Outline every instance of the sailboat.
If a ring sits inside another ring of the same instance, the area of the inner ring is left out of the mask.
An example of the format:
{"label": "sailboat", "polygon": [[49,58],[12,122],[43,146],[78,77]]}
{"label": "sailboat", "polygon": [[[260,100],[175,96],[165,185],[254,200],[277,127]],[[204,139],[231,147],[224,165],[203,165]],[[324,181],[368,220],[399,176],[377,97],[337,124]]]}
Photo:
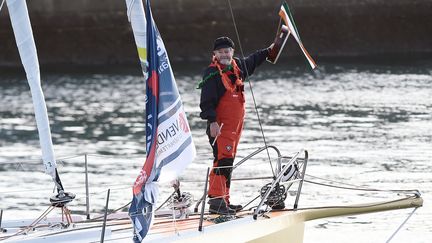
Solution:
{"label": "sailboat", "polygon": [[[422,206],[423,200],[419,192],[415,190],[398,190],[398,193],[406,195],[397,199],[358,204],[345,204],[337,206],[325,206],[306,208],[299,207],[302,185],[305,180],[306,170],[309,154],[305,149],[284,157],[276,147],[270,145],[259,149],[235,164],[234,169],[247,164],[256,156],[268,149],[275,151],[277,155],[275,170],[276,178],[271,177],[271,182],[263,185],[259,193],[247,203],[244,209],[235,215],[218,215],[208,213],[205,209],[206,183],[203,189],[202,198],[194,206],[194,210],[188,210],[192,205],[184,195],[178,196],[176,187],[173,193],[166,201],[172,202],[167,208],[154,210],[152,224],[142,242],[218,242],[222,241],[227,242],[278,242],[299,243],[303,242],[305,231],[305,223],[312,220],[340,216],[345,216],[410,208],[416,209]],[[74,216],[74,222],[68,225],[59,225],[58,219],[46,219],[38,225],[31,225],[27,222],[18,221],[1,223],[7,232],[0,235],[0,240],[7,242],[122,242],[130,242],[135,231],[128,213],[116,210],[108,214],[105,210],[105,215],[100,215],[88,220],[78,215]],[[287,201],[287,190],[296,186],[293,208],[274,208],[281,201]],[[15,234],[25,230],[26,234]]]}
{"label": "sailboat", "polygon": [[30,87],[33,103],[40,144],[42,153],[42,158],[45,169],[45,173],[51,176],[58,193],[50,198],[52,205],[56,207],[62,207],[73,200],[75,196],[73,193],[69,193],[65,191],[58,172],[53,146],[49,122],[46,105],[43,92],[41,86],[40,72],[38,58],[27,8],[26,0],[6,0],[7,5],[19,53],[27,78]]}
{"label": "sailboat", "polygon": [[[147,81],[146,118],[147,156],[146,161],[133,187],[133,199],[128,213],[116,212],[109,213],[106,205],[104,215],[88,219],[74,217],[74,222],[65,223],[47,219],[37,224],[22,224],[15,222],[4,222],[0,225],[8,231],[0,235],[0,240],[7,242],[17,241],[24,242],[93,242],[97,241],[128,242],[132,239],[136,242],[257,242],[289,242],[296,243],[303,242],[305,222],[316,219],[400,209],[421,207],[423,203],[420,193],[415,190],[398,191],[408,196],[396,199],[365,204],[350,204],[328,207],[300,208],[299,203],[309,157],[308,151],[301,150],[289,155],[284,155],[274,146],[266,145],[258,149],[235,164],[233,170],[245,164],[259,154],[272,149],[277,155],[273,175],[268,178],[271,182],[263,185],[257,194],[241,211],[234,215],[220,215],[210,214],[205,210],[209,169],[205,175],[203,193],[192,211],[188,209],[193,205],[187,193],[181,193],[179,184],[175,179],[195,156],[195,150],[185,114],[181,107],[181,100],[176,87],[166,51],[151,14],[150,3],[146,0],[146,14],[141,0],[126,0],[127,7],[144,76]],[[158,182],[173,180],[174,193],[166,200],[172,202],[166,211],[156,208]],[[169,126],[179,132],[174,135],[180,136],[166,148],[163,143],[156,143],[158,136]],[[293,208],[281,207],[287,199],[288,190],[296,187]],[[24,0],[16,0],[24,4]]]}

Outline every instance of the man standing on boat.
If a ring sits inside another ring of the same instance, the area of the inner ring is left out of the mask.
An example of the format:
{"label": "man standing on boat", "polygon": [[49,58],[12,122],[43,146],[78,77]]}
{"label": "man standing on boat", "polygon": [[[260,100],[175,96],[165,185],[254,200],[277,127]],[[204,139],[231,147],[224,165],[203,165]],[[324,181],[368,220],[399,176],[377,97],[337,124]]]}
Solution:
{"label": "man standing on boat", "polygon": [[203,78],[198,87],[202,89],[201,94],[200,105],[201,111],[200,115],[202,119],[207,120],[207,133],[214,157],[213,168],[210,174],[208,195],[211,213],[226,214],[232,214],[242,209],[242,205],[234,205],[230,203],[229,196],[232,168],[243,127],[245,113],[244,80],[254,72],[256,67],[262,64],[270,54],[273,44],[268,48],[262,49],[243,59],[233,58],[234,52],[234,43],[229,37],[218,37],[214,43],[212,63],[206,68]]}

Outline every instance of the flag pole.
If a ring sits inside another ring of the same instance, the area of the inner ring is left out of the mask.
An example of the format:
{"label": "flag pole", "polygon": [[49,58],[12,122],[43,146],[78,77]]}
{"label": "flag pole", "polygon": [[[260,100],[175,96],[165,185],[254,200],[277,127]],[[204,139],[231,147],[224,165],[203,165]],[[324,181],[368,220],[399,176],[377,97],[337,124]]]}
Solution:
{"label": "flag pole", "polygon": [[5,0],[3,0],[0,6],[0,12],[4,4]]}

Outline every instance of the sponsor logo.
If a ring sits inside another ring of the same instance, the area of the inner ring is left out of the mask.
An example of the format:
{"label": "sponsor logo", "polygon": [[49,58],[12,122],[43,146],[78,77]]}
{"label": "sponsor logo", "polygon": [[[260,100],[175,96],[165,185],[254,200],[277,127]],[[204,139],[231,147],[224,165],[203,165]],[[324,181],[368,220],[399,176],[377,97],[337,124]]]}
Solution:
{"label": "sponsor logo", "polygon": [[177,135],[180,130],[179,127],[179,120],[174,121],[169,127],[164,130],[159,132],[157,142],[159,146],[163,144],[172,138]]}
{"label": "sponsor logo", "polygon": [[228,152],[231,151],[232,147],[231,145],[227,145],[226,148]]}
{"label": "sponsor logo", "polygon": [[158,146],[165,144],[163,143],[171,142],[170,140],[175,137],[181,137],[181,130],[185,133],[189,133],[190,131],[185,115],[183,113],[179,113],[179,115],[177,119],[169,126],[165,129],[161,131],[159,131],[158,136],[157,142]]}
{"label": "sponsor logo", "polygon": [[146,172],[142,169],[133,186],[133,188],[134,194],[138,194],[141,190],[142,186],[145,182],[146,181],[148,176],[147,176]]}
{"label": "sponsor logo", "polygon": [[179,118],[178,121],[179,119],[180,128],[186,133],[190,132],[189,131],[188,123],[187,122],[184,114],[182,113],[179,114]]}
{"label": "sponsor logo", "polygon": [[158,130],[157,145],[157,153],[156,157],[166,153],[168,154],[174,152],[172,149],[177,147],[178,145],[182,143],[185,138],[190,131],[186,118],[184,113],[179,113],[177,119],[172,122],[169,126],[162,130]]}
{"label": "sponsor logo", "polygon": [[157,45],[157,55],[159,56],[159,60],[158,73],[161,74],[166,70],[170,68],[170,66],[168,62],[166,50],[163,42],[160,35],[158,33],[157,35],[156,43]]}
{"label": "sponsor logo", "polygon": [[158,33],[156,37],[157,49],[157,53],[159,57],[162,57],[165,53],[166,55],[166,52],[164,44],[162,39],[160,35]]}

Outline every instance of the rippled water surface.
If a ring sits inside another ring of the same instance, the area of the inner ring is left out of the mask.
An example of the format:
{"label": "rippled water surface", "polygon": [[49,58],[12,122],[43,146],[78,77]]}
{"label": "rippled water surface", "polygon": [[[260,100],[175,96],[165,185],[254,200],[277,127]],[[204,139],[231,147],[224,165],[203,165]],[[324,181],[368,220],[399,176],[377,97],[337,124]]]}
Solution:
{"label": "rippled water surface", "polygon": [[[276,67],[266,64],[251,79],[257,105],[267,142],[277,146],[287,156],[303,147],[310,152],[308,175],[346,183],[381,189],[420,189],[425,200],[424,207],[418,209],[392,242],[432,242],[432,209],[429,205],[432,199],[432,114],[432,65],[421,64],[416,67],[375,65],[332,64],[328,63],[314,72],[302,68],[281,64]],[[42,78],[60,174],[66,189],[77,194],[77,199],[69,205],[73,212],[81,213],[85,212],[84,154],[88,154],[91,214],[103,211],[107,189],[111,188],[110,208],[119,208],[131,199],[131,186],[141,167],[145,157],[144,120],[144,83],[138,71],[118,70],[100,70],[96,72],[42,72]],[[30,92],[22,72],[6,72],[2,69],[0,74],[0,206],[4,211],[3,219],[13,219],[38,215],[46,209],[54,186],[43,172]],[[313,221],[306,223],[305,242],[385,242],[413,209]],[[200,78],[201,67],[175,67],[177,81],[193,133],[198,156],[182,176],[182,188],[198,198],[202,192],[205,171],[211,160],[210,151],[204,131],[206,123],[199,119],[199,91],[193,87]],[[299,207],[335,205],[346,203],[359,203],[397,198],[401,196],[394,193],[347,191],[304,183]],[[264,144],[249,88],[247,88],[247,117],[238,157],[243,157]],[[265,153],[235,170],[234,177],[266,176],[272,174]],[[244,203],[255,196],[261,186],[268,181],[234,181],[232,187],[232,201]],[[172,189],[162,185],[160,201],[164,200]],[[292,205],[293,197],[288,197],[287,202]],[[319,180],[310,176],[308,180]]]}

